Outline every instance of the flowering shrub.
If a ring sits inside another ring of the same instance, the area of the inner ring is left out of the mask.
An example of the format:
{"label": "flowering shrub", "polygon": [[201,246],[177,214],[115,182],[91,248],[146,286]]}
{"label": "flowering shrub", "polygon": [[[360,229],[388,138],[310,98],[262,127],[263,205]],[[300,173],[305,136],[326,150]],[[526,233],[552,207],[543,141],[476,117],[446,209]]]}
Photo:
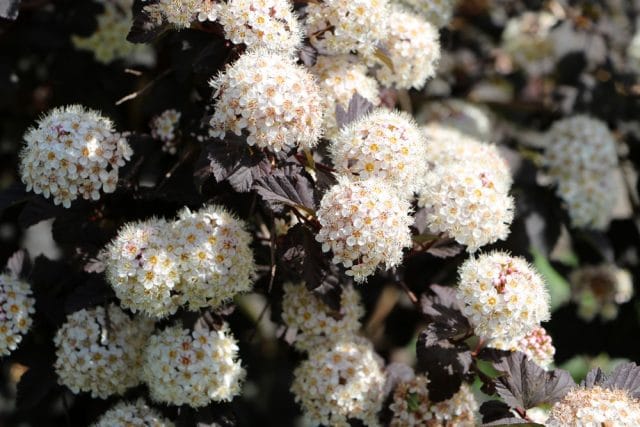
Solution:
{"label": "flowering shrub", "polygon": [[586,425],[639,426],[640,348],[636,338],[640,325],[637,283],[640,272],[640,30],[638,1],[418,0],[4,0],[0,10],[0,425],[69,426],[367,426]]}

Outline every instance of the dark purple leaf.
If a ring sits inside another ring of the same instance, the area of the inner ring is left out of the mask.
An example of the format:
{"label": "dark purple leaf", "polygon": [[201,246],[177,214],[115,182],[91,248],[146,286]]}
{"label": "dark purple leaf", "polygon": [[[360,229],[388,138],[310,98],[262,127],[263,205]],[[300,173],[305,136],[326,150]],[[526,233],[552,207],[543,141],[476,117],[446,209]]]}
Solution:
{"label": "dark purple leaf", "polygon": [[587,374],[585,378],[580,384],[581,387],[591,388],[592,387],[601,385],[606,379],[604,372],[598,367],[597,367],[590,370]]}
{"label": "dark purple leaf", "polygon": [[452,257],[457,255],[462,251],[464,247],[458,243],[453,239],[449,238],[438,238],[435,243],[430,246],[426,251],[429,254],[438,258],[447,258]]}
{"label": "dark purple leaf", "polygon": [[269,206],[273,211],[280,212],[286,206],[301,208],[308,210],[315,210],[314,190],[313,183],[311,179],[301,166],[297,165],[290,165],[278,170],[274,173],[260,178],[254,183],[253,188]]}
{"label": "dark purple leaf", "polygon": [[43,363],[30,367],[21,377],[17,387],[17,394],[16,405],[18,409],[23,410],[33,408],[43,401],[56,385],[56,376],[51,366]]}
{"label": "dark purple leaf", "polygon": [[69,314],[82,309],[85,308],[103,304],[115,297],[114,293],[111,287],[98,275],[91,275],[91,278],[85,282],[78,285],[67,297],[65,301],[65,312]]}
{"label": "dark purple leaf", "polygon": [[336,107],[336,121],[339,128],[341,128],[349,124],[370,112],[374,109],[374,105],[366,99],[356,92],[352,97],[349,103],[347,110],[345,111],[343,107],[339,104]]}
{"label": "dark purple leaf", "polygon": [[37,198],[33,193],[28,193],[22,183],[16,182],[0,192],[0,215],[6,209],[13,206],[27,201],[32,198]]}
{"label": "dark purple leaf", "polygon": [[150,0],[146,1],[140,0],[135,0],[132,8],[133,14],[133,19],[132,26],[126,38],[130,43],[149,43],[153,41],[163,33],[169,29],[169,25],[163,22],[162,24],[158,25],[151,21],[151,20],[147,13],[143,10],[144,6],[159,3],[160,0]]}
{"label": "dark purple leaf", "polygon": [[491,423],[496,421],[514,417],[509,406],[503,402],[496,400],[491,400],[485,402],[480,406],[479,411],[482,416],[483,425],[487,425],[484,423]]}
{"label": "dark purple leaf", "polygon": [[610,373],[602,383],[602,386],[612,389],[620,389],[627,390],[632,397],[636,398],[640,398],[640,367],[633,362],[620,363],[611,373]]}
{"label": "dark purple leaf", "polygon": [[309,44],[304,44],[302,48],[300,49],[298,54],[300,59],[304,65],[308,67],[312,67],[316,63],[318,52],[314,47]]}
{"label": "dark purple leaf", "polygon": [[23,230],[44,220],[50,219],[58,215],[63,210],[60,208],[55,206],[51,201],[40,196],[30,199],[19,214],[18,221]]}
{"label": "dark purple leaf", "polygon": [[0,18],[2,18],[14,21],[18,18],[21,0],[2,0],[0,3]]}

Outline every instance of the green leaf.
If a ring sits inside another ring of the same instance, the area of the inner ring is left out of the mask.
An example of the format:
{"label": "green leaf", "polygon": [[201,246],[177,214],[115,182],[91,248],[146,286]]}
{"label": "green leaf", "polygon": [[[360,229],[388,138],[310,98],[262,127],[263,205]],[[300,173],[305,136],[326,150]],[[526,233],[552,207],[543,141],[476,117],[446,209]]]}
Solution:
{"label": "green leaf", "polygon": [[563,305],[569,302],[571,295],[570,286],[563,276],[556,271],[549,262],[547,258],[539,251],[537,249],[531,248],[530,250],[534,258],[533,264],[537,270],[543,277],[548,286],[550,298],[551,311],[554,311]]}

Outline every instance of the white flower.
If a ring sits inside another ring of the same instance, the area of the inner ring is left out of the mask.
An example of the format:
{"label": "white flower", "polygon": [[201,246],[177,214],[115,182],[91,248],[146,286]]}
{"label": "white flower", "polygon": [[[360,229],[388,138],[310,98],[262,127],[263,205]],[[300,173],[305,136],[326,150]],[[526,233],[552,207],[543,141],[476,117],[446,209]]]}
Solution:
{"label": "white flower", "polygon": [[398,195],[394,189],[382,181],[375,179],[353,182],[345,177],[338,177],[338,183],[329,189],[323,197],[317,214],[321,227],[316,237],[317,241],[321,243],[324,252],[333,251],[333,263],[342,263],[347,269],[347,274],[353,276],[356,282],[364,282],[369,275],[373,274],[378,266],[382,264],[388,269],[398,265],[402,262],[403,249],[411,246],[410,225],[412,220],[409,214],[410,207],[408,201]]}
{"label": "white flower", "polygon": [[545,370],[553,363],[555,351],[551,338],[543,327],[538,326],[524,336],[511,342],[504,342],[497,340],[490,344],[491,347],[503,350],[512,351],[519,351],[523,353],[530,359]]}
{"label": "white flower", "polygon": [[577,387],[572,390],[559,402],[553,405],[546,423],[548,427],[581,426],[579,427],[603,426],[632,427],[640,425],[640,401],[632,396],[625,390],[612,390],[597,386],[590,388]]}
{"label": "white flower", "polygon": [[172,154],[176,154],[177,148],[177,138],[178,124],[181,117],[181,113],[174,109],[169,109],[164,111],[160,114],[152,118],[149,124],[151,131],[151,136],[163,143],[162,147],[162,151]]}
{"label": "white flower", "polygon": [[346,112],[353,96],[357,93],[375,106],[380,105],[379,90],[378,83],[374,78],[367,76],[367,66],[352,55],[343,55],[334,57],[324,56],[318,56],[316,63],[310,70],[317,76],[321,93],[324,99],[325,110],[324,119],[325,136],[329,139],[333,139],[337,134],[339,130],[336,118],[336,107],[341,106]]}
{"label": "white flower", "polygon": [[573,226],[583,228],[605,229],[610,221],[617,194],[616,188],[615,171],[618,165],[615,141],[605,122],[583,115],[578,115],[555,122],[544,137],[545,151],[543,160],[550,176],[557,184],[557,193],[566,202]]}
{"label": "white flower", "polygon": [[125,139],[114,131],[112,122],[95,111],[86,109],[78,104],[66,107],[53,109],[39,120],[36,126],[28,130],[24,136],[25,144],[20,154],[20,173],[28,191],[32,191],[68,208],[73,200],[80,196],[86,199],[99,200],[101,190],[106,193],[114,192],[118,177],[118,171],[130,158],[132,151]]}
{"label": "white flower", "polygon": [[294,346],[300,350],[307,351],[321,345],[343,339],[356,333],[361,326],[359,319],[365,314],[358,292],[351,286],[343,287],[340,302],[340,310],[336,313],[320,299],[307,289],[304,283],[295,284],[291,283],[285,283],[282,304],[282,317],[287,327],[297,331],[296,339]]}
{"label": "white flower", "polygon": [[466,384],[462,384],[460,390],[449,399],[436,403],[431,402],[427,386],[430,380],[424,375],[418,375],[409,380],[400,382],[396,387],[393,396],[393,400],[389,408],[392,412],[391,427],[406,427],[419,426],[442,427],[450,426],[465,427],[472,427],[476,425],[475,413],[478,409],[478,405],[470,389]]}
{"label": "white flower", "polygon": [[555,16],[547,12],[526,12],[519,16],[512,18],[508,21],[502,36],[502,47],[511,58],[514,63],[532,75],[539,75],[547,73],[553,69],[555,61],[553,41],[550,37],[550,31],[557,21]]}
{"label": "white flower", "polygon": [[330,55],[341,54],[346,54],[356,51],[361,54],[366,55],[373,53],[379,41],[385,38],[389,30],[389,11],[388,0],[325,0],[321,2],[311,2],[307,3],[305,23],[310,43],[321,53]]}
{"label": "white flower", "polygon": [[425,85],[427,80],[436,74],[437,65],[440,58],[440,47],[438,31],[432,24],[415,15],[395,6],[390,16],[391,25],[388,36],[382,41],[387,50],[389,58],[393,65],[393,70],[382,61],[378,59],[379,67],[376,72],[376,77],[384,86],[405,89],[420,89]]}
{"label": "white flower", "polygon": [[178,29],[189,28],[194,21],[215,21],[218,16],[218,10],[219,6],[215,0],[159,0],[157,3],[144,5],[143,10],[149,19],[152,26],[156,27],[161,25],[166,22]]}
{"label": "white flower", "polygon": [[341,129],[330,147],[331,156],[335,167],[340,174],[347,174],[354,179],[361,180],[372,178],[383,180],[393,187],[398,192],[408,197],[420,188],[420,183],[427,171],[427,140],[408,113],[377,109]]}
{"label": "white flower", "polygon": [[570,276],[573,300],[578,306],[578,314],[587,321],[591,321],[598,313],[603,320],[611,320],[617,317],[619,305],[628,302],[633,295],[633,284],[631,275],[627,270],[618,268],[615,264],[603,264],[592,266],[584,266],[574,271]]}
{"label": "white flower", "polygon": [[476,335],[490,341],[494,340],[508,342],[518,339],[529,333],[543,322],[549,319],[549,297],[545,284],[540,276],[524,259],[499,252],[492,252],[470,258],[459,267],[458,298],[463,305],[463,312],[473,325]]}
{"label": "white flower", "polygon": [[225,37],[235,44],[244,44],[249,48],[263,47],[289,54],[293,54],[299,47],[302,41],[302,28],[293,11],[291,3],[287,0],[229,0],[225,3],[221,3],[218,13],[218,22],[222,25],[225,32]]}
{"label": "white flower", "polygon": [[628,65],[631,70],[636,73],[640,73],[640,31],[636,31],[627,48],[626,52]]}
{"label": "white flower", "polygon": [[416,121],[420,124],[428,125],[429,132],[438,132],[438,128],[443,129],[452,128],[461,133],[472,138],[482,141],[492,141],[492,126],[493,126],[491,117],[488,111],[483,107],[458,99],[447,99],[439,101],[425,102],[416,115]]}
{"label": "white flower", "polygon": [[245,372],[238,359],[238,345],[226,324],[219,330],[196,329],[192,331],[176,326],[169,327],[150,337],[146,349],[142,375],[149,388],[151,397],[156,401],[178,406],[186,404],[192,407],[203,407],[213,402],[228,401],[240,394],[241,386],[245,376]]}
{"label": "white flower", "polygon": [[382,359],[373,351],[372,344],[362,338],[355,337],[350,340],[314,348],[310,351],[309,359],[304,361],[294,370],[294,379],[291,389],[296,401],[300,404],[305,414],[313,423],[336,427],[349,427],[348,418],[359,419],[369,426],[380,426],[376,416],[382,405],[384,397],[382,392],[385,382]]}
{"label": "white flower", "polygon": [[116,405],[103,414],[92,427],[175,427],[172,422],[162,417],[160,413],[147,405],[143,399],[139,399],[133,403],[121,402]]}
{"label": "white flower", "polygon": [[65,322],[57,332],[54,341],[56,348],[56,359],[54,366],[60,384],[67,386],[73,393],[90,392],[92,397],[106,398],[114,394],[122,395],[128,388],[138,385],[141,381],[139,374],[141,367],[143,348],[153,329],[153,322],[146,318],[131,319],[119,308],[111,303],[108,308],[108,316],[102,306],[80,310],[68,316]]}
{"label": "white flower", "polygon": [[211,80],[211,86],[215,89],[216,109],[210,121],[212,137],[223,138],[228,131],[240,136],[244,130],[248,134],[247,141],[249,145],[256,145],[261,148],[267,148],[275,152],[292,148],[307,149],[314,147],[321,136],[324,106],[315,79],[306,69],[296,64],[292,59],[265,49],[259,49],[244,54],[223,73]]}
{"label": "white flower", "polygon": [[452,17],[455,5],[458,0],[396,0],[398,3],[405,4],[424,17],[425,19],[438,28],[446,26],[450,21]]}
{"label": "white flower", "polygon": [[0,273],[0,355],[7,355],[17,348],[23,337],[29,330],[33,322],[32,315],[35,311],[35,300],[32,295],[30,285],[12,274],[6,273]]}

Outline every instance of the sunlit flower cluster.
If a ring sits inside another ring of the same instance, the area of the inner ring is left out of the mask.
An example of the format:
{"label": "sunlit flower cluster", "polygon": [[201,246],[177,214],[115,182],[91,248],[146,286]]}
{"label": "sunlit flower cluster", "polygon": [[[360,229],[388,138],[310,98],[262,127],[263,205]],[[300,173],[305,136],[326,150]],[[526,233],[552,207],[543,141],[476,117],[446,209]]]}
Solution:
{"label": "sunlit flower cluster", "polygon": [[549,427],[580,426],[623,426],[628,427],[640,425],[640,401],[632,396],[625,390],[614,390],[603,388],[598,385],[591,388],[578,387],[572,390],[559,402],[553,406],[545,425]]}
{"label": "sunlit flower cluster", "polygon": [[112,427],[116,426],[129,427],[171,427],[175,426],[172,422],[162,417],[160,413],[152,408],[142,399],[139,399],[133,403],[121,402],[116,405],[103,414],[92,427]]}
{"label": "sunlit flower cluster", "polygon": [[572,290],[572,298],[578,305],[578,315],[589,322],[598,314],[604,320],[611,320],[616,318],[618,313],[618,306],[629,301],[633,295],[633,288],[632,277],[627,270],[619,268],[613,264],[604,264],[593,266],[585,266],[576,270],[571,274],[570,279]]}
{"label": "sunlit flower cluster", "polygon": [[317,76],[319,85],[325,104],[324,125],[326,138],[333,139],[339,131],[336,119],[336,107],[340,105],[346,112],[353,96],[357,93],[376,107],[380,104],[378,81],[367,75],[367,67],[353,56],[342,55],[333,57],[319,56],[316,63],[310,70]]}
{"label": "sunlit flower cluster", "polygon": [[218,21],[223,27],[226,38],[237,44],[245,44],[248,48],[263,47],[291,54],[298,48],[302,40],[302,29],[292,9],[291,3],[287,0],[230,0],[220,3],[218,14]]}
{"label": "sunlit flower cluster", "polygon": [[262,148],[267,148],[275,152],[292,148],[307,149],[316,145],[322,131],[324,105],[315,79],[306,69],[296,64],[286,56],[263,49],[259,49],[243,55],[223,73],[214,78],[210,83],[215,90],[216,108],[210,121],[212,137],[223,138],[227,131],[240,136],[244,130],[247,134],[247,143]]}
{"label": "sunlit flower cluster", "polygon": [[452,128],[468,136],[481,141],[491,141],[492,137],[492,121],[487,110],[477,105],[458,99],[444,99],[446,100],[428,102],[423,105],[416,115],[416,121],[420,124],[428,125],[429,132],[436,132],[440,129]]}
{"label": "sunlit flower cluster", "polygon": [[502,342],[498,340],[492,343],[490,347],[511,351],[519,351],[523,353],[530,359],[541,367],[547,369],[554,361],[555,348],[551,338],[543,327],[538,326],[523,337],[509,343]]}
{"label": "sunlit flower cluster", "polygon": [[333,162],[337,171],[342,174],[348,174],[358,180],[373,178],[383,180],[400,192],[409,196],[419,189],[420,183],[427,171],[427,142],[423,133],[408,114],[384,109],[378,109],[343,128],[332,142],[330,149]]}
{"label": "sunlit flower cluster", "polygon": [[61,204],[65,207],[70,207],[71,202],[81,195],[85,199],[99,200],[101,190],[106,193],[114,193],[118,179],[118,171],[132,155],[132,151],[126,140],[114,131],[113,123],[96,111],[87,109],[78,104],[51,110],[37,122],[36,126],[28,130],[24,136],[25,144],[20,155],[20,173],[28,191],[32,191],[47,198],[52,198],[56,205]]}
{"label": "sunlit flower cluster", "polygon": [[154,317],[164,317],[175,312],[179,306],[186,304],[191,311],[204,307],[218,307],[238,293],[250,290],[253,283],[255,266],[250,245],[251,238],[244,228],[244,223],[219,206],[209,206],[195,212],[185,209],[180,212],[177,220],[171,223],[159,218],[127,224],[108,247],[105,259],[107,277],[122,305],[134,311],[142,311]]}
{"label": "sunlit flower cluster", "polygon": [[90,392],[92,397],[106,398],[114,394],[122,395],[128,388],[138,385],[141,381],[139,373],[141,368],[143,348],[153,329],[153,322],[145,318],[131,318],[118,307],[112,304],[108,308],[108,314],[103,306],[87,309],[83,309],[67,316],[66,321],[57,332],[54,339],[56,350],[56,359],[54,366],[60,384],[67,386],[73,393]]}
{"label": "sunlit flower cluster", "polygon": [[431,402],[427,386],[429,382],[425,375],[417,375],[412,380],[400,382],[395,389],[390,407],[393,414],[390,425],[392,427],[406,427],[419,426],[442,427],[450,426],[467,427],[472,427],[476,425],[475,414],[479,406],[467,384],[463,384],[458,392],[449,399],[436,403]]}
{"label": "sunlit flower cluster", "polygon": [[333,251],[333,263],[342,263],[347,269],[347,274],[354,277],[357,282],[362,282],[382,264],[388,269],[397,266],[402,260],[402,251],[411,245],[410,226],[412,220],[409,214],[409,202],[398,195],[393,188],[382,181],[375,179],[353,182],[344,177],[338,177],[338,183],[329,189],[322,198],[320,207],[317,213],[321,228],[316,237],[317,241],[321,243],[323,252]]}
{"label": "sunlit flower cluster", "polygon": [[321,2],[309,2],[306,8],[306,14],[305,25],[310,42],[320,53],[333,55],[338,54],[347,54],[355,51],[366,56],[374,51],[379,41],[383,40],[387,36],[389,29],[388,17],[389,11],[388,0],[325,0]]}
{"label": "sunlit flower cluster", "polygon": [[545,136],[545,145],[544,162],[550,176],[557,184],[557,193],[565,202],[574,227],[605,229],[611,218],[611,211],[616,202],[616,188],[615,171],[618,165],[615,141],[606,124],[600,120],[583,115],[578,115],[555,122]]}
{"label": "sunlit flower cluster", "polygon": [[375,76],[384,86],[405,89],[415,88],[420,89],[425,85],[427,80],[435,75],[440,55],[440,47],[438,30],[432,24],[413,14],[396,7],[390,15],[391,27],[388,35],[383,43],[388,53],[388,57],[393,65],[393,70],[381,60]]}
{"label": "sunlit flower cluster", "polygon": [[147,45],[132,43],[126,40],[132,18],[131,12],[133,0],[99,0],[100,5],[104,8],[103,12],[97,16],[97,27],[94,33],[87,37],[73,35],[71,39],[76,48],[93,52],[97,61],[107,64],[115,60],[122,59],[128,62],[137,63],[148,63],[154,60],[153,50]]}
{"label": "sunlit flower cluster", "polygon": [[350,418],[361,420],[367,426],[380,426],[376,415],[381,408],[384,397],[382,393],[385,381],[382,359],[373,351],[372,345],[366,340],[355,337],[351,340],[334,343],[327,347],[318,347],[311,350],[308,357],[294,372],[294,379],[291,389],[296,401],[300,404],[306,417],[314,423],[339,427],[348,427]]}
{"label": "sunlit flower cluster", "polygon": [[[507,164],[501,157],[495,147],[472,139],[454,130],[428,127],[427,131],[428,143],[427,158],[432,165],[424,179],[419,193],[418,206],[426,208],[427,225],[430,231],[436,233],[446,233],[460,243],[467,245],[468,251],[474,251],[484,245],[507,238],[514,213],[514,200],[509,194],[511,178]],[[432,133],[430,129],[439,129]]]}
{"label": "sunlit flower cluster", "polygon": [[219,330],[209,330],[197,327],[192,331],[176,326],[169,327],[151,336],[146,346],[142,376],[148,386],[153,400],[178,406],[186,404],[192,407],[203,407],[213,402],[228,401],[239,394],[246,373],[238,358],[238,345],[226,324]]}
{"label": "sunlit flower cluster", "polygon": [[23,337],[27,333],[33,322],[32,315],[34,312],[35,299],[33,298],[31,289],[28,283],[10,273],[0,273],[0,355],[7,355],[17,348]]}
{"label": "sunlit flower cluster", "polygon": [[540,325],[541,322],[549,319],[549,297],[545,284],[540,276],[524,259],[499,252],[493,252],[468,259],[459,269],[458,299],[463,303],[463,313],[468,317],[478,336],[488,340],[511,342],[524,336]]}
{"label": "sunlit flower cluster", "polygon": [[145,5],[143,9],[149,19],[151,27],[157,27],[165,23],[167,23],[178,29],[189,28],[194,21],[216,21],[218,17],[218,12],[219,6],[215,0],[158,0],[157,2]]}
{"label": "sunlit flower cluster", "polygon": [[439,28],[446,26],[450,21],[452,17],[455,5],[458,0],[396,0],[400,3],[410,7],[413,10],[424,17],[429,22]]}
{"label": "sunlit flower cluster", "polygon": [[554,44],[550,34],[551,28],[556,24],[557,20],[555,16],[547,12],[526,12],[521,15],[513,18],[508,21],[502,36],[502,47],[516,65],[533,75],[539,75],[550,72],[554,65]]}
{"label": "sunlit flower cluster", "polygon": [[169,109],[164,111],[160,114],[152,118],[149,125],[151,132],[151,136],[163,143],[162,147],[162,151],[172,154],[176,154],[177,150],[178,126],[181,117],[181,113],[174,109]]}
{"label": "sunlit flower cluster", "polygon": [[330,342],[342,340],[355,334],[360,328],[360,319],[365,313],[358,293],[351,285],[343,288],[340,301],[340,310],[336,312],[326,305],[322,300],[307,289],[304,283],[297,284],[285,283],[282,304],[282,317],[286,326],[297,331],[295,347],[301,350],[307,351]]}

